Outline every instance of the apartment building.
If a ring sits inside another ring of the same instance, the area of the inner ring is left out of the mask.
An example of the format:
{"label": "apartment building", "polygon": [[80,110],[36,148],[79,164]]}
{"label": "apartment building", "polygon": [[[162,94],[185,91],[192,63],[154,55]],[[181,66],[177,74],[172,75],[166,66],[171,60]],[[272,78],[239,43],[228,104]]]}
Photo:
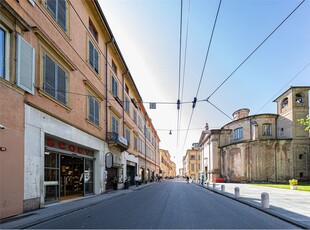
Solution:
{"label": "apartment building", "polygon": [[[0,0],[0,47],[4,47],[0,52],[0,93],[1,97],[0,130],[0,170],[1,218],[3,218],[42,207],[46,204],[84,196],[103,193],[113,188],[112,180],[117,177],[117,188],[123,188],[126,178],[132,182],[135,174],[144,172],[146,182],[159,173],[159,138],[143,105],[141,97],[106,19],[97,0],[84,1],[80,0],[71,1],[67,0],[42,1],[28,0],[21,1],[11,0]],[[137,120],[140,116],[145,121],[140,128]],[[137,147],[140,139],[140,149]],[[141,149],[144,144],[145,150]]]}
{"label": "apartment building", "polygon": [[198,145],[198,143],[193,143],[192,146],[192,148],[187,150],[185,155],[183,158],[183,168],[184,176],[188,176],[193,180],[199,180],[201,168],[201,150]]}
{"label": "apartment building", "polygon": [[207,159],[207,163],[203,167],[209,181],[217,181],[217,178],[223,178],[228,182],[282,182],[287,183],[289,179],[295,178],[301,181],[310,181],[310,138],[309,131],[305,131],[305,126],[299,123],[298,119],[305,118],[309,113],[309,93],[310,87],[302,86],[300,87],[291,87],[277,98],[273,101],[277,103],[277,114],[261,114],[249,115],[250,110],[246,108],[238,110],[233,113],[233,121],[225,125],[221,129],[205,130],[201,134],[199,145],[203,150],[203,156]]}
{"label": "apartment building", "polygon": [[171,156],[168,150],[161,149],[159,150],[160,154],[160,166],[161,172],[160,176],[163,178],[175,177],[176,175],[176,164],[171,160]]}

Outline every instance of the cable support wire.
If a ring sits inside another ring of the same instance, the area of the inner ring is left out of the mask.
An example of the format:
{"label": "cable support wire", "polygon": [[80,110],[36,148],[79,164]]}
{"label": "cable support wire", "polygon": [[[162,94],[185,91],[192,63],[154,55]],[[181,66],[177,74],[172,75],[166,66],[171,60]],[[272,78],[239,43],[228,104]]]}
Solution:
{"label": "cable support wire", "polygon": [[304,2],[306,0],[303,0],[286,18],[266,37],[250,54],[249,54],[235,70],[219,85],[210,95],[207,99],[211,98],[215,93],[216,92],[224,85],[227,80],[233,76],[233,75],[255,52],[269,39],[282,25]]}
{"label": "cable support wire", "polygon": [[[193,101],[192,110],[189,122],[188,127],[187,129],[189,130],[191,123],[195,107],[196,107],[197,99],[201,84],[205,69],[207,61],[209,54],[210,49],[212,42],[213,37],[216,25],[219,13],[222,0],[220,0],[218,6],[216,16],[214,20],[213,26],[209,42],[208,47],[206,54],[202,71],[198,86],[196,94]],[[183,153],[184,149],[188,134],[188,130],[186,133],[186,134],[182,150]]]}
{"label": "cable support wire", "polygon": [[[180,121],[180,93],[181,75],[181,68],[182,44],[182,27],[183,9],[183,0],[180,0],[181,5],[180,14],[180,30],[179,47],[179,68],[178,90],[177,111],[178,109],[177,120],[177,129],[179,129]],[[178,148],[179,137],[179,133],[177,133],[177,140],[176,147]]]}
{"label": "cable support wire", "polygon": [[307,64],[295,75],[294,76],[291,80],[290,78],[290,81],[283,86],[279,91],[264,104],[256,113],[256,114],[260,111],[270,102],[285,88],[296,78],[306,69],[307,69],[310,64],[310,62]]}

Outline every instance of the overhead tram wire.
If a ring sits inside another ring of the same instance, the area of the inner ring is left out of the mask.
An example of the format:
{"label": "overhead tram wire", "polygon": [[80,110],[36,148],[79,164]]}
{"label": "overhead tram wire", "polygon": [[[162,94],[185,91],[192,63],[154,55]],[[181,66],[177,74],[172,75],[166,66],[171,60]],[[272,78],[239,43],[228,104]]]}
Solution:
{"label": "overhead tram wire", "polygon": [[223,86],[228,79],[232,77],[235,72],[251,57],[263,44],[273,35],[273,33],[277,31],[282,25],[305,1],[306,0],[303,0],[280,24],[260,43],[244,60],[227,78],[212,92],[206,100],[208,103],[209,101],[209,99]]}
{"label": "overhead tram wire", "polygon": [[[186,30],[185,47],[184,59],[183,66],[183,73],[182,84],[181,97],[181,101],[183,101],[184,97],[184,85],[186,69],[187,50],[188,42],[188,32],[189,28],[190,10],[190,0],[188,0],[188,6],[187,23]],[[181,123],[182,119],[182,115],[183,107],[181,103],[180,108],[180,118],[178,127],[180,128]],[[177,145],[178,146],[179,146],[178,142]],[[178,152],[178,148],[177,146],[177,150]]]}
{"label": "overhead tram wire", "polygon": [[294,76],[291,80],[290,78],[290,81],[286,84],[272,97],[256,112],[256,114],[260,111],[270,102],[278,95],[279,95],[280,92],[285,88],[296,78],[306,69],[309,67],[310,63],[310,62],[307,64],[295,75]]}
{"label": "overhead tram wire", "polygon": [[[177,117],[177,128],[179,131],[180,119],[180,93],[181,86],[180,88],[181,80],[181,65],[182,47],[182,21],[183,13],[182,15],[183,9],[183,0],[180,0],[181,4],[180,11],[180,30],[179,47],[179,71],[178,76],[179,74],[178,85],[178,93],[177,108],[178,112]],[[178,148],[179,136],[179,132],[177,132],[177,141],[176,146],[177,144],[177,150]]]}
{"label": "overhead tram wire", "polygon": [[[197,99],[201,84],[205,69],[209,53],[213,37],[217,21],[221,5],[222,0],[219,1],[219,2],[217,11],[213,26],[212,31],[209,42],[208,48],[206,54],[204,63],[201,75],[198,86],[197,90],[196,95],[194,98],[191,115],[190,118],[189,122],[188,127],[187,129],[189,130],[191,123],[194,111],[196,105]],[[183,152],[187,138],[188,134],[188,132],[187,130],[185,137],[183,146],[182,151]]]}

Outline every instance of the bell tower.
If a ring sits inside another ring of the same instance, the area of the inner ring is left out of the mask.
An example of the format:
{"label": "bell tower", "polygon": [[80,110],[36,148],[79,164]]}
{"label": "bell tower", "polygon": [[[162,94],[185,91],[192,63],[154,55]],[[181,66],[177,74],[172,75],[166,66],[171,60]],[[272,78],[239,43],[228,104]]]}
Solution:
{"label": "bell tower", "polygon": [[285,92],[276,99],[274,100],[277,104],[277,114],[279,114],[278,123],[277,137],[281,139],[283,138],[285,139],[289,138],[298,139],[309,139],[309,132],[304,130],[306,128],[300,124],[299,119],[304,118],[309,114],[309,94],[310,86],[306,87],[302,86],[300,87],[292,87]]}

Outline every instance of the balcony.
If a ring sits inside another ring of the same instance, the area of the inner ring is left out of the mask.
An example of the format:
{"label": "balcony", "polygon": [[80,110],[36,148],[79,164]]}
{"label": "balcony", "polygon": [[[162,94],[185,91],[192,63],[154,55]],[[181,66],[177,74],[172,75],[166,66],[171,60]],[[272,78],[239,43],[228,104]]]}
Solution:
{"label": "balcony", "polygon": [[124,151],[128,149],[129,148],[129,144],[127,139],[115,132],[108,132],[107,135],[107,141],[109,145],[109,147],[115,146],[121,149],[121,151]]}

